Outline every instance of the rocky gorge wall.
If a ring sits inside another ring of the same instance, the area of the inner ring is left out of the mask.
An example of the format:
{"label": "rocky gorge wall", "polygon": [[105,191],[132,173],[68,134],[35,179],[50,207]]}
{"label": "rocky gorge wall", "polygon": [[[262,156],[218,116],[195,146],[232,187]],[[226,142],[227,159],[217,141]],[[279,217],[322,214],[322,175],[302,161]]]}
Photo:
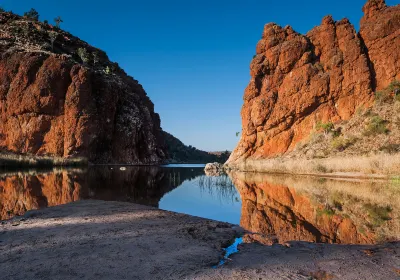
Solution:
{"label": "rocky gorge wall", "polygon": [[[128,76],[116,63],[110,62],[106,54],[64,31],[47,24],[18,16],[11,13],[0,13],[0,151],[14,152],[19,154],[40,155],[63,157],[84,157],[93,163],[132,163],[139,164],[160,163],[165,157],[161,132],[159,115],[154,112],[154,106],[139,82]],[[86,55],[78,55],[80,49],[85,49]]]}
{"label": "rocky gorge wall", "polygon": [[309,136],[317,123],[337,122],[351,118],[359,107],[368,107],[373,103],[375,91],[387,87],[392,81],[400,80],[400,5],[388,7],[383,0],[368,0],[363,9],[364,13],[358,33],[347,19],[336,21],[330,16],[325,17],[320,25],[304,35],[295,32],[290,26],[282,27],[272,23],[265,25],[262,38],[257,44],[256,53],[250,65],[251,80],[244,94],[244,104],[241,111],[242,121],[242,135],[239,143],[228,161],[230,165],[249,159],[256,160],[280,156],[293,150],[299,142]]}

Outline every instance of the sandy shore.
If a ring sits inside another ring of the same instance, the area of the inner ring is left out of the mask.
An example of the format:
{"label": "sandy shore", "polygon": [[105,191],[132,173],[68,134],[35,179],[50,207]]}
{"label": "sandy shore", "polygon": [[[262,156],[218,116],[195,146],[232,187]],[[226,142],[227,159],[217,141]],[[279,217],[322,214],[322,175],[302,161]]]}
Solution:
{"label": "sandy shore", "polygon": [[212,266],[217,263],[223,252],[222,248],[232,242],[238,232],[231,225],[195,217],[168,212],[149,207],[127,203],[95,201],[81,201],[70,204],[28,212],[24,216],[2,222],[0,226],[0,279],[242,279],[398,279],[400,275],[400,246],[399,242],[375,246],[352,246],[316,244],[300,242],[290,243],[289,247],[280,245],[264,246],[254,243],[240,245],[240,253],[231,256],[231,261],[219,268],[213,270]]}

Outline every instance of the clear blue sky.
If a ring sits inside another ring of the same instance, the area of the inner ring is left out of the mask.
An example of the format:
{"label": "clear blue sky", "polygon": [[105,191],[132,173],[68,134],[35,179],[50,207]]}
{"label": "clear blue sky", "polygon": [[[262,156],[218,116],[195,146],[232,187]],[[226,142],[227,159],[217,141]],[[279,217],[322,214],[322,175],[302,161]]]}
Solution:
{"label": "clear blue sky", "polygon": [[[63,28],[91,44],[106,51],[111,60],[118,62],[123,69],[141,83],[154,103],[156,112],[160,114],[163,129],[173,134],[187,144],[207,151],[232,150],[240,139],[234,133],[241,130],[240,112],[243,92],[249,80],[249,64],[255,52],[255,45],[261,37],[263,26],[269,22],[275,22],[283,26],[290,24],[296,31],[304,33],[320,23],[324,15],[331,14],[337,20],[346,17],[357,27],[362,14],[361,8],[367,0],[338,0],[334,1],[312,0],[307,1],[289,0],[274,1],[260,0],[139,0],[90,1],[86,0],[0,0],[0,6],[19,14],[33,7],[40,13],[40,20],[48,19],[50,23],[58,14],[64,19]],[[398,4],[400,0],[387,0],[388,5]]]}

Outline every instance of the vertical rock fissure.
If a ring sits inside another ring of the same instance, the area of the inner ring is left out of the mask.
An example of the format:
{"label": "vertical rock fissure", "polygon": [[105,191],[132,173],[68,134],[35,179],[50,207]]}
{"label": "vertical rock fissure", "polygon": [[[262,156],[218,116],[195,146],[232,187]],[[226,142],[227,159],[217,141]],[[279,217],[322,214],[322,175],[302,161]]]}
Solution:
{"label": "vertical rock fissure", "polygon": [[371,77],[371,88],[373,92],[375,92],[377,87],[376,73],[375,69],[374,64],[370,58],[368,49],[361,34],[358,31],[357,35],[361,43],[361,46],[363,53],[366,57],[370,73]]}

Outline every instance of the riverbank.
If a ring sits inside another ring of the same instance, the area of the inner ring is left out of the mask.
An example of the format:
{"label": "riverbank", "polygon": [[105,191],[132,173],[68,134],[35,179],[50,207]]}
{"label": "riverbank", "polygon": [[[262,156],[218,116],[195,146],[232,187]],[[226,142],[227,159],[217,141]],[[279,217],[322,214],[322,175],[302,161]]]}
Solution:
{"label": "riverbank", "polygon": [[24,154],[19,154],[7,152],[0,152],[0,168],[16,168],[37,167],[35,168],[43,167],[66,166],[71,167],[76,166],[74,167],[81,166],[87,166],[88,162],[86,158],[77,157],[65,158],[60,157],[40,156]]}
{"label": "riverbank", "polygon": [[[399,254],[400,246],[398,242],[381,245],[332,245],[298,242],[282,245],[265,246],[255,243],[251,243],[240,245],[238,254],[230,256],[231,260],[218,269],[211,268],[219,261],[223,253],[222,248],[228,246],[238,234],[232,225],[129,203],[87,200],[29,212],[21,217],[2,222],[0,226],[0,268],[3,279],[63,279],[67,278],[98,279],[279,279],[287,278],[296,279],[335,279],[395,279],[399,276],[400,262]],[[245,242],[251,242],[251,235],[244,238]]]}
{"label": "riverbank", "polygon": [[206,161],[176,161],[168,159],[160,162],[157,165],[156,163],[150,164],[113,163],[103,164],[94,164],[88,161],[87,158],[81,157],[71,157],[67,158],[51,156],[40,156],[28,154],[20,154],[8,152],[0,152],[0,168],[6,169],[31,168],[38,168],[61,167],[86,167],[90,165],[103,166],[155,166],[175,164],[206,164]]}
{"label": "riverbank", "polygon": [[229,170],[234,170],[246,172],[253,172],[279,174],[308,175],[328,177],[347,178],[365,178],[386,179],[395,178],[400,175],[400,154],[392,155],[380,154],[382,155],[368,156],[337,157],[325,158],[305,159],[279,158],[252,160],[238,160],[233,162],[229,162],[224,166]]}

